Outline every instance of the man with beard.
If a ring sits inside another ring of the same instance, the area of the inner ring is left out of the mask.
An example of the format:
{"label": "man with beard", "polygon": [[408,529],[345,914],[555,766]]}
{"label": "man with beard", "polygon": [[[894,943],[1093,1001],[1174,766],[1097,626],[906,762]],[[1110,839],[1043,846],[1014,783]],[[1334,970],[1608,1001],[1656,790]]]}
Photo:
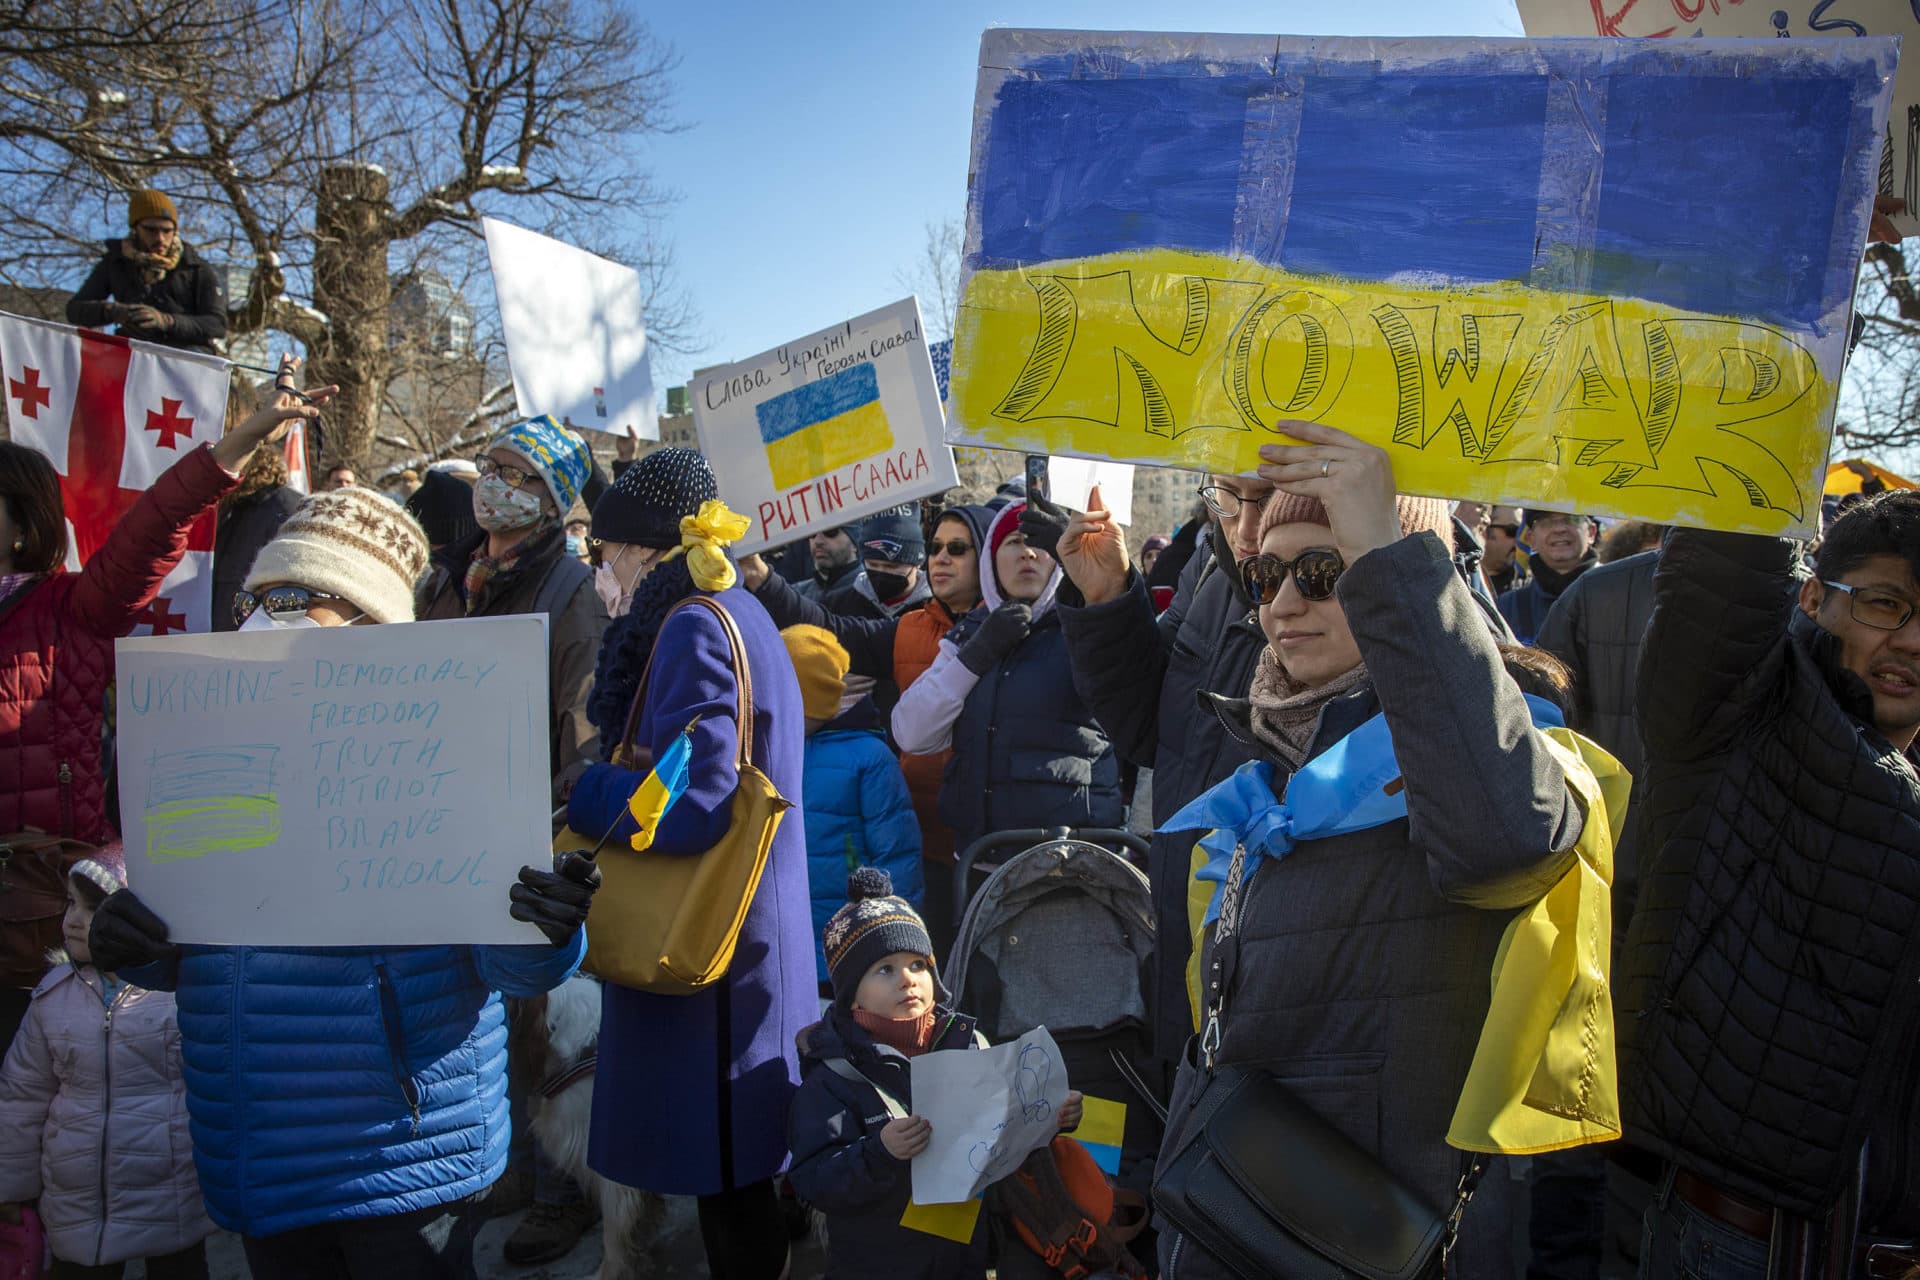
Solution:
{"label": "man with beard", "polygon": [[1578,577],[1599,562],[1593,548],[1596,527],[1590,517],[1557,511],[1531,508],[1526,511],[1522,531],[1531,551],[1529,563],[1533,581],[1502,593],[1497,605],[1520,643],[1532,646],[1554,602]]}
{"label": "man with beard", "polygon": [[[1021,527],[1030,541],[1058,554],[1071,582],[1062,586],[1058,608],[1076,688],[1124,762],[1153,770],[1152,813],[1157,826],[1254,755],[1199,703],[1201,691],[1246,688],[1265,639],[1236,567],[1240,559],[1258,554],[1262,511],[1275,488],[1270,482],[1249,476],[1208,475],[1199,493],[1208,510],[1208,524],[1180,577],[1172,603],[1157,616],[1144,577],[1125,560],[1097,565],[1067,553],[1086,532],[1111,520],[1103,506],[1071,516],[1043,500],[1031,504]],[[1187,903],[1191,851],[1200,832],[1166,832],[1152,836],[1148,867],[1156,913],[1156,957],[1148,982],[1155,1056],[1167,1064],[1167,1080],[1184,1041],[1194,1032],[1184,973],[1191,948]]]}
{"label": "man with beard", "polygon": [[804,600],[823,601],[829,594],[853,588],[864,573],[859,557],[857,542],[861,529],[857,524],[831,527],[815,531],[807,541],[813,567],[811,578],[793,584],[794,589]]}
{"label": "man with beard", "polygon": [[225,335],[225,305],[217,273],[180,239],[174,204],[163,192],[142,189],[130,195],[128,237],[107,241],[105,254],[66,306],[68,322],[95,329],[113,323],[121,335],[178,348],[214,353],[213,343]]}

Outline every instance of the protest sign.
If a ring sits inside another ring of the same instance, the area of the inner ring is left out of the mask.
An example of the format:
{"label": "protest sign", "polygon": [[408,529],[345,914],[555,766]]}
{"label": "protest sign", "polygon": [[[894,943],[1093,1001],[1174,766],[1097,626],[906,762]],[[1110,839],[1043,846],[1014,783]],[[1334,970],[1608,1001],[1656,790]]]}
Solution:
{"label": "protest sign", "polygon": [[[0,373],[13,440],[45,453],[57,471],[69,537],[67,568],[78,569],[95,554],[145,490],[186,453],[222,436],[229,383],[228,362],[217,357],[28,318],[0,313]],[[210,509],[188,528],[185,551],[135,621],[137,635],[209,630],[213,608],[230,607],[230,601],[212,601],[212,563],[218,516]]]}
{"label": "protest sign", "polygon": [[715,470],[721,497],[754,523],[735,548],[743,554],[790,541],[954,486],[959,482],[951,451],[943,442],[943,414],[916,298],[911,297],[740,362],[697,372],[689,389],[701,450]]}
{"label": "protest sign", "polygon": [[1017,1168],[1029,1153],[1050,1141],[1058,1131],[1057,1114],[1069,1089],[1065,1063],[1051,1035],[1041,1026],[1012,1042],[982,1050],[948,1050],[924,1054],[912,1060],[911,1080],[914,1114],[930,1122],[931,1144],[911,1164],[913,1203],[926,1206],[968,1201]]}
{"label": "protest sign", "polygon": [[[1847,0],[1838,6],[1831,0],[1751,0],[1711,0],[1516,0],[1523,25],[1530,36],[1702,37],[1707,38],[1750,37],[1779,38],[1901,36],[1910,41],[1920,37],[1920,8],[1910,0]],[[1920,60],[1908,56],[1897,71],[1888,123],[1883,135],[1876,194],[1903,198],[1909,212],[1893,218],[1903,236],[1920,232],[1920,137]]]}
{"label": "protest sign", "polygon": [[658,420],[644,317],[644,292],[638,272],[564,243],[495,219],[482,219],[518,408],[522,415],[550,414],[573,428],[625,435],[631,426],[645,439],[659,439]]}
{"label": "protest sign", "polygon": [[991,30],[983,37],[948,441],[1235,473],[1250,471],[1287,420],[1324,421],[1388,448],[1405,491],[1769,533],[1811,530],[1878,168],[1895,41],[1369,40]]}
{"label": "protest sign", "polygon": [[174,941],[211,944],[309,946],[538,943],[544,935],[509,916],[508,890],[522,864],[548,865],[551,840],[546,641],[543,618],[524,616],[387,625],[275,630],[118,641],[116,655],[121,812],[130,884],[170,927]]}

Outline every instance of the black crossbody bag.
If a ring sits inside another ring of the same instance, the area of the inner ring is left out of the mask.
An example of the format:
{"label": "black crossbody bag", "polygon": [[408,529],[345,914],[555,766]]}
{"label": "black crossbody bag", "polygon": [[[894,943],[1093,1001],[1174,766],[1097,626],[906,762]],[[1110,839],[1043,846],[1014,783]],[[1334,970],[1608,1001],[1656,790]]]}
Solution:
{"label": "black crossbody bag", "polygon": [[1245,849],[1236,847],[1223,894],[1209,979],[1209,1007],[1203,1033],[1188,1051],[1204,1074],[1189,1104],[1182,1135],[1159,1163],[1152,1189],[1154,1206],[1176,1229],[1246,1280],[1420,1280],[1443,1275],[1461,1217],[1484,1169],[1484,1159],[1465,1155],[1453,1205],[1436,1209],[1270,1074],[1216,1064],[1227,983],[1238,951],[1237,918],[1244,883]]}

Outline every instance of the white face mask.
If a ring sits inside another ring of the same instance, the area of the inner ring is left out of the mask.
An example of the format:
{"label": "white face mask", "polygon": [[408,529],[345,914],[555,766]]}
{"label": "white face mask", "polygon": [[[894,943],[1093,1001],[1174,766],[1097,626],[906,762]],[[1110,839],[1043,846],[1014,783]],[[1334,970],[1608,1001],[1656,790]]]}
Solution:
{"label": "white face mask", "polygon": [[322,624],[304,614],[292,619],[281,620],[273,619],[264,607],[257,609],[247,617],[238,630],[242,632],[272,630],[283,630],[317,628]]}

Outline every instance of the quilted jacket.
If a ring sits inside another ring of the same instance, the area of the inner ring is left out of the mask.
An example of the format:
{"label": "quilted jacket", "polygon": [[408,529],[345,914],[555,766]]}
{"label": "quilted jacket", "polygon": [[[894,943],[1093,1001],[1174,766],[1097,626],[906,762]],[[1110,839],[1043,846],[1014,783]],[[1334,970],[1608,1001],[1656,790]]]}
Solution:
{"label": "quilted jacket", "polygon": [[847,878],[854,867],[866,865],[878,866],[891,876],[894,892],[918,908],[922,899],[921,836],[901,769],[881,732],[879,714],[871,698],[866,698],[807,738],[803,779],[804,815],[817,975],[821,983],[831,980],[819,939],[829,918],[847,902]]}
{"label": "quilted jacket", "polygon": [[303,949],[188,946],[169,962],[125,971],[131,981],[176,991],[194,1159],[209,1214],[222,1227],[247,1235],[270,1236],[319,1222],[402,1213],[460,1199],[491,1184],[505,1168],[510,1134],[506,1088],[506,1022],[500,994],[532,997],[569,978],[585,952],[583,931],[568,945]]}
{"label": "quilted jacket", "polygon": [[49,574],[0,606],[0,834],[34,828],[100,844],[112,838],[104,806],[101,749],[104,697],[113,672],[113,639],[127,633],[185,550],[188,527],[238,483],[202,444],[173,465],[135,503],[80,572]]}
{"label": "quilted jacket", "polygon": [[1752,536],[1675,530],[1655,577],[1656,606],[1641,661],[1637,704],[1647,757],[1640,896],[1617,972],[1623,1106],[1631,1140],[1738,1193],[1800,1214],[1823,1215],[1856,1173],[1863,1141],[1870,1159],[1864,1223],[1910,1234],[1920,1225],[1920,1055],[1920,775],[1872,726],[1870,694],[1834,660],[1837,643],[1795,610],[1794,543]]}
{"label": "quilted jacket", "polygon": [[173,996],[120,983],[107,1002],[99,972],[61,964],[41,982],[0,1074],[0,1202],[39,1199],[39,1210],[54,1251],[60,1259],[91,1266],[180,1251],[212,1233],[191,1159],[179,1036]]}

